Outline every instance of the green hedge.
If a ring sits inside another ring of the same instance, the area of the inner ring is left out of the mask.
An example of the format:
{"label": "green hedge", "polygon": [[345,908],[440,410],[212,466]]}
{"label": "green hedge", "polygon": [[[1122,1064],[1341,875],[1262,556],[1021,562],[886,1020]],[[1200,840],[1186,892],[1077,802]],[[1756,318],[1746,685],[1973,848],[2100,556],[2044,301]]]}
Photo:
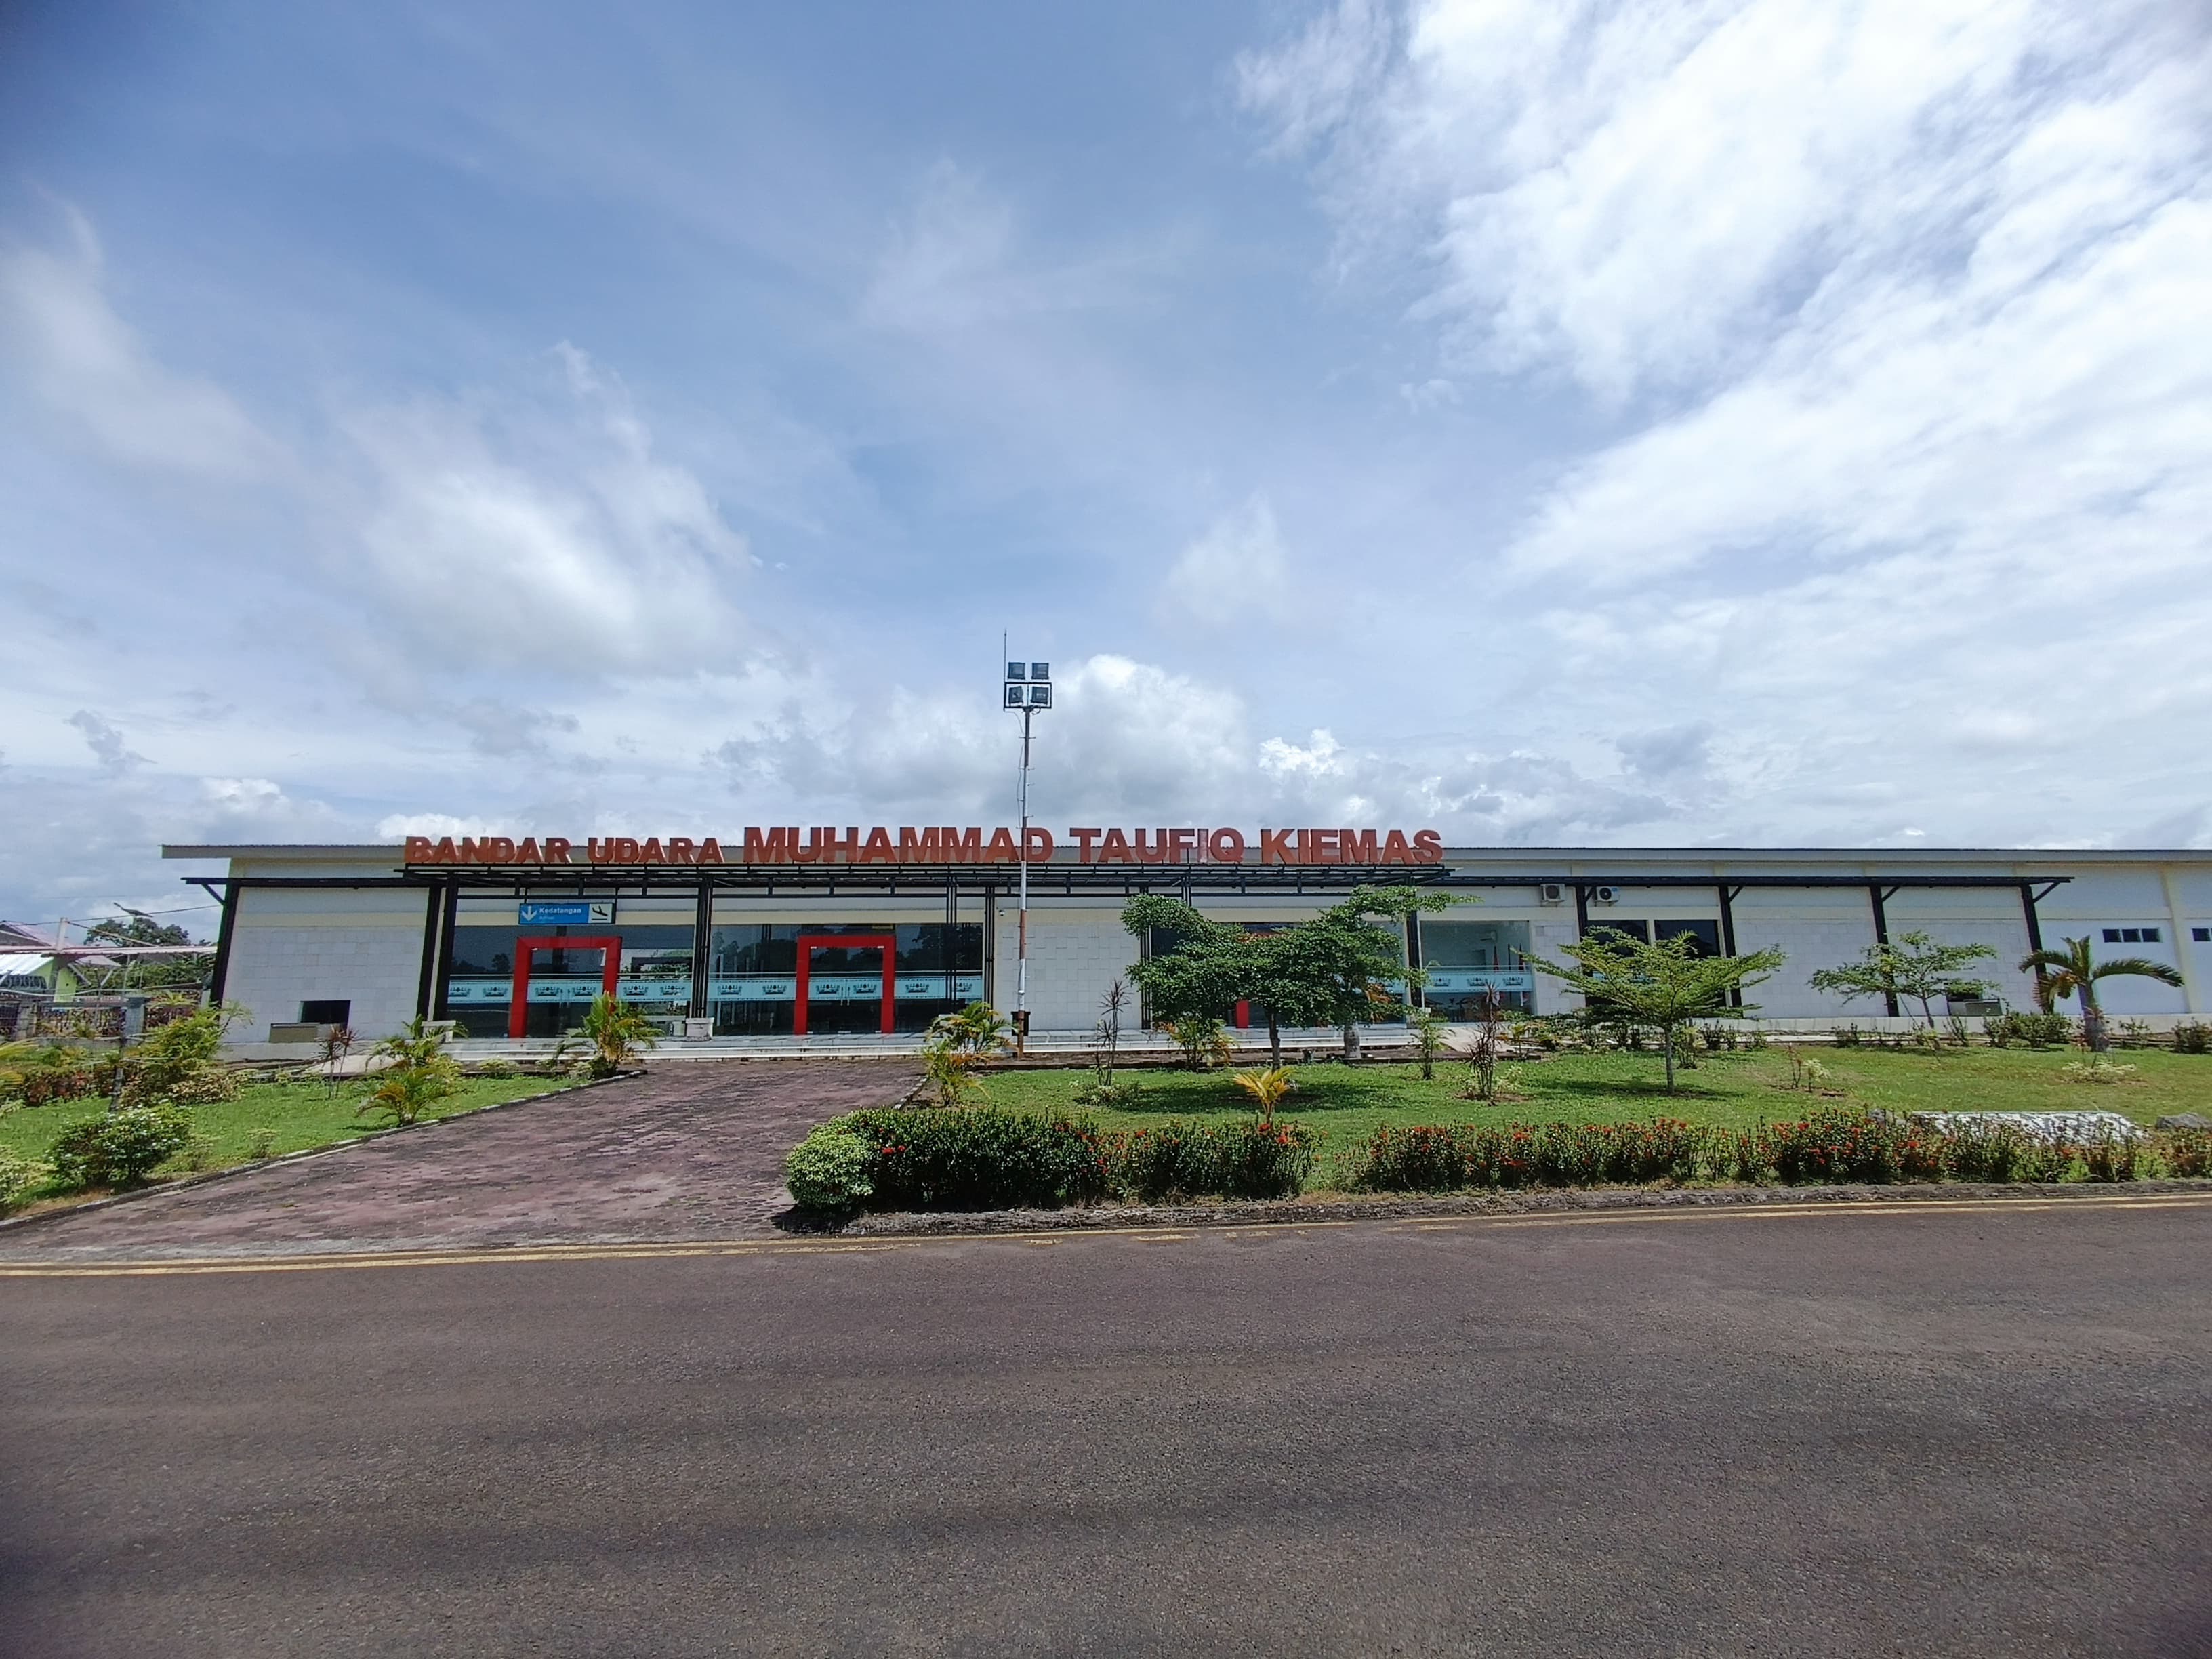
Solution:
{"label": "green hedge", "polygon": [[1318,1138],[1301,1124],[1202,1124],[1173,1121],[1133,1133],[1103,1133],[1091,1116],[1079,1113],[1038,1114],[975,1107],[972,1109],[886,1109],[851,1114],[816,1127],[787,1160],[787,1183],[801,1207],[817,1210],[954,1211],[1061,1207],[1121,1196],[1150,1201],[1183,1197],[1274,1198],[1297,1195],[1313,1169]]}
{"label": "green hedge", "polygon": [[1978,1182],[2126,1181],[2162,1174],[2197,1177],[2212,1171],[2212,1135],[2190,1131],[2137,1137],[2099,1133],[2060,1144],[2041,1139],[2007,1124],[1966,1124],[1944,1132],[1910,1119],[1838,1110],[1747,1130],[1694,1126],[1670,1119],[1603,1125],[1455,1125],[1378,1128],[1355,1158],[1348,1184],[1359,1190],[1411,1192],[1698,1181],[1793,1184],[1873,1183],[1949,1180]]}

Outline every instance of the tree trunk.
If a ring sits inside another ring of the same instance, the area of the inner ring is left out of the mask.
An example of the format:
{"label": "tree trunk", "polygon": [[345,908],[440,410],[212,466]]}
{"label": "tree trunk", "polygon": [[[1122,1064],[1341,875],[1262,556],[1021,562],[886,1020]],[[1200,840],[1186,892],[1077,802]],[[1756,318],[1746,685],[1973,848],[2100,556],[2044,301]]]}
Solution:
{"label": "tree trunk", "polygon": [[1671,1094],[1674,1090],[1675,1085],[1674,1070],[1674,1027],[1666,1025],[1662,1031],[1665,1058],[1666,1089]]}
{"label": "tree trunk", "polygon": [[1268,1028],[1270,1048],[1270,1069],[1280,1069],[1282,1063],[1279,1024],[1276,1015],[1271,1007],[1268,1018]]}
{"label": "tree trunk", "polygon": [[2082,1017],[2085,1042],[2093,1052],[2104,1052],[2107,1045],[2100,1009],[2091,983],[2085,980],[2081,985],[2079,994]]}
{"label": "tree trunk", "polygon": [[1932,1030],[1936,1029],[1936,1023],[1934,1018],[1929,997],[1921,996],[1918,1000],[1922,1002],[1923,1015],[1927,1021],[1929,1029]]}

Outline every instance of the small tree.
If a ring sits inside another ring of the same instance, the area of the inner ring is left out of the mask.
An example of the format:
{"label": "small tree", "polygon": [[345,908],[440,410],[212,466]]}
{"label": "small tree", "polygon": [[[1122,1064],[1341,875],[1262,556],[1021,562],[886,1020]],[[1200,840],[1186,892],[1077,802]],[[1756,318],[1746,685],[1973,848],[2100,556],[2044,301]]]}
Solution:
{"label": "small tree", "polygon": [[117,1109],[167,1101],[189,1104],[235,1097],[234,1079],[218,1065],[222,1040],[228,1024],[245,1012],[231,1004],[203,1009],[161,1027],[142,1038],[126,1057],[118,1053],[114,1105]]}
{"label": "small tree", "polygon": [[[211,973],[214,957],[212,951],[188,955],[125,958],[122,968],[106,975],[88,974],[86,977],[101,989],[112,989],[123,982],[141,988],[205,985]],[[149,914],[125,908],[126,920],[111,919],[88,926],[82,943],[90,945],[110,944],[120,946],[180,946],[197,943],[184,927],[156,921]]]}
{"label": "small tree", "polygon": [[1504,1036],[1504,1008],[1503,995],[1494,986],[1485,986],[1479,1002],[1480,1019],[1468,1056],[1471,1073],[1472,1097],[1489,1103],[1496,1098],[1496,1072]]}
{"label": "small tree", "polygon": [[1100,1001],[1101,1017],[1095,1030],[1100,1041],[1101,1054],[1097,1065],[1098,1083],[1103,1089],[1112,1090],[1118,1060],[1118,1046],[1128,994],[1127,982],[1117,976]]}
{"label": "small tree", "polygon": [[356,1035],[349,1026],[342,1024],[331,1027],[321,1041],[320,1047],[326,1094],[335,1096],[341,1084],[343,1063],[357,1041]]}
{"label": "small tree", "polygon": [[1730,1006],[1730,995],[1765,981],[1785,960],[1781,951],[1771,950],[1740,956],[1708,956],[1694,935],[1681,934],[1655,943],[1608,928],[1565,945],[1565,966],[1531,957],[1531,964],[1583,997],[1585,1018],[1652,1027],[1660,1032],[1665,1054],[1667,1090],[1674,1091],[1677,1034],[1696,1019],[1739,1018],[1755,1010],[1753,1005]]}
{"label": "small tree", "polygon": [[2117,957],[2100,963],[2094,960],[2088,937],[2064,939],[2064,950],[2039,950],[2022,958],[2021,972],[2034,972],[2047,987],[2052,998],[2077,997],[2081,1011],[2084,1040],[2093,1051],[2102,1052],[2108,1045],[2095,987],[2100,979],[2119,976],[2142,976],[2174,988],[2184,984],[2182,975],[2172,966],[2143,957]]}
{"label": "small tree", "polygon": [[1009,1045],[1008,1022],[989,1003],[978,1000],[958,1011],[941,1015],[932,1024],[921,1048],[927,1073],[939,1105],[952,1106],[980,1087],[972,1073],[984,1060],[1004,1051]]}
{"label": "small tree", "polygon": [[594,1078],[612,1077],[641,1053],[657,1046],[658,1034],[651,1021],[637,1006],[603,993],[592,1000],[582,1026],[595,1051],[589,1066]]}
{"label": "small tree", "polygon": [[448,1031],[418,1017],[410,1021],[399,1032],[376,1045],[372,1055],[386,1062],[379,1075],[378,1086],[358,1109],[359,1113],[384,1112],[397,1125],[417,1122],[430,1108],[459,1090],[459,1067],[443,1051]]}
{"label": "small tree", "polygon": [[1205,1071],[1209,1064],[1223,1062],[1230,1048],[1224,1024],[1218,1018],[1194,1014],[1168,1022],[1166,1030],[1170,1039],[1182,1051],[1187,1064],[1192,1071]]}
{"label": "small tree", "polygon": [[1351,1053],[1354,1024],[1397,1006],[1380,988],[1395,978],[1417,987],[1425,980],[1419,968],[1406,962],[1402,938],[1378,924],[1379,920],[1445,908],[1460,902],[1455,896],[1403,886],[1357,889],[1347,899],[1308,921],[1265,933],[1206,918],[1189,904],[1165,895],[1140,895],[1124,906],[1123,926],[1140,939],[1158,929],[1176,936],[1174,948],[1131,965],[1129,974],[1150,997],[1156,1017],[1171,1024],[1192,1017],[1217,1020],[1238,1001],[1259,1002],[1267,1013],[1271,1069],[1280,1069],[1282,1025],[1332,1025],[1346,1031],[1346,1054]]}
{"label": "small tree", "polygon": [[1423,1007],[1413,1012],[1409,1021],[1419,1058],[1423,1079],[1433,1079],[1436,1059],[1443,1048],[1448,1022],[1432,1009]]}
{"label": "small tree", "polygon": [[1936,995],[1981,991],[1980,984],[1957,980],[1960,972],[1975,962],[1996,957],[1996,950],[1985,945],[1946,945],[1937,943],[1923,932],[1907,932],[1891,940],[1869,946],[1856,962],[1814,971],[1806,981],[1814,988],[1840,994],[1847,1003],[1865,996],[1917,1000],[1929,1030],[1936,1029],[1931,1003]]}

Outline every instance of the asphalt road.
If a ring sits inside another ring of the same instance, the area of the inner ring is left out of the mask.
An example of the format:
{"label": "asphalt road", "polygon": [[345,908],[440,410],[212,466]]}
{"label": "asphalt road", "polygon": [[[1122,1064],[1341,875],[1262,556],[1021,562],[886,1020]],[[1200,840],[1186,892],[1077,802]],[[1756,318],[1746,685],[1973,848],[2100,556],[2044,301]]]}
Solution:
{"label": "asphalt road", "polygon": [[24,1655],[950,1653],[2212,1654],[2212,1203],[2197,1200],[1953,1208],[1540,1218],[1024,1240],[723,1244],[720,1253],[211,1272],[0,1278],[0,1649]]}

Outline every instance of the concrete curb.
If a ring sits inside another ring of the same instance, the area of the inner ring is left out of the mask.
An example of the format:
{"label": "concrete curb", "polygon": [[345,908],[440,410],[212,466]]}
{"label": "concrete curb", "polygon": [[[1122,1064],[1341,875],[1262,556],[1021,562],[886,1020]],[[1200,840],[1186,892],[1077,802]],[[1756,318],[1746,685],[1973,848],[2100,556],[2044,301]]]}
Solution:
{"label": "concrete curb", "polygon": [[647,1074],[641,1068],[485,1105],[427,1121],[368,1129],[360,1134],[329,1145],[258,1160],[250,1160],[218,1170],[185,1176],[143,1187],[16,1217],[0,1218],[0,1232],[163,1195],[252,1173],[338,1154],[392,1136],[472,1120],[489,1113],[575,1094],[607,1085],[632,1080]]}
{"label": "concrete curb", "polygon": [[1976,1200],[2074,1200],[2136,1194],[2212,1194],[2212,1178],[2163,1178],[2123,1182],[1868,1184],[1821,1187],[1674,1188],[1556,1188],[1439,1197],[1318,1198],[1188,1206],[1105,1206],[1066,1210],[882,1214],[814,1230],[794,1224],[789,1230],[837,1237],[886,1237],[1265,1225],[1577,1212],[1658,1211],[1758,1206],[1808,1206]]}

